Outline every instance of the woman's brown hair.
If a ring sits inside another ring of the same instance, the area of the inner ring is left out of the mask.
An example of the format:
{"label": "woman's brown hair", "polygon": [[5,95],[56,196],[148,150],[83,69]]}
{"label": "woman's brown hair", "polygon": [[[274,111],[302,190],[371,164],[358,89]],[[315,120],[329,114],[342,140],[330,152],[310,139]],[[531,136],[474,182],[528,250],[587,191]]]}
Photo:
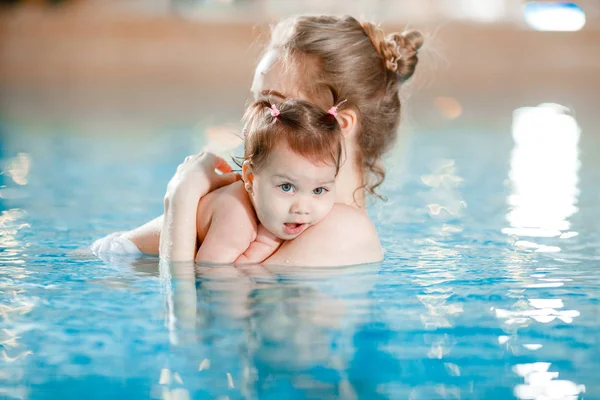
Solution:
{"label": "woman's brown hair", "polygon": [[333,105],[346,98],[348,106],[357,111],[359,127],[355,141],[360,150],[357,155],[357,163],[363,173],[363,186],[369,193],[377,195],[376,189],[384,180],[385,172],[380,162],[382,155],[394,145],[400,120],[401,105],[399,95],[399,87],[413,75],[418,61],[417,53],[423,42],[423,36],[417,30],[385,35],[383,31],[371,23],[361,22],[351,16],[298,16],[283,20],[274,26],[268,50],[275,50],[283,60],[290,60],[297,64],[310,59],[316,61],[315,76],[308,78],[309,88],[317,97],[326,90],[333,98]]}

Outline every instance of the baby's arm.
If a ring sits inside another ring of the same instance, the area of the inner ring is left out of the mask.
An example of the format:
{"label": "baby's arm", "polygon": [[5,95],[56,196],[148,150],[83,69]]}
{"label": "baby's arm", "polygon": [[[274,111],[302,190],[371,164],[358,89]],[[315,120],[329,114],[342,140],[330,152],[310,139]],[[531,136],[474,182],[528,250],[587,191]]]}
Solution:
{"label": "baby's arm", "polygon": [[215,202],[215,208],[208,229],[197,253],[196,258],[196,262],[205,262],[223,264],[232,264],[246,250],[256,237],[256,222],[253,210],[248,208],[244,201],[236,196],[232,196],[229,194],[222,194]]}
{"label": "baby's arm", "polygon": [[249,246],[242,255],[235,260],[235,264],[255,264],[260,263],[265,260],[277,250],[283,241],[264,228],[261,223],[258,227],[257,237]]}

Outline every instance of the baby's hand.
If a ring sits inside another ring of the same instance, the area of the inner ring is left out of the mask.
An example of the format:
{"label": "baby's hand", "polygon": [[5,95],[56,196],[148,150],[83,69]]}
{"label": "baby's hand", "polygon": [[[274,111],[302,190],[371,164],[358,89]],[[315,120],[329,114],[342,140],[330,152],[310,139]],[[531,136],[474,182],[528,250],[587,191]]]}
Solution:
{"label": "baby's hand", "polygon": [[[183,163],[179,165],[176,172],[169,182],[165,196],[165,200],[184,200],[189,199],[195,203],[204,195],[218,188],[232,183],[240,179],[240,175],[232,172],[232,169],[225,160],[211,153],[206,152],[202,152],[197,154],[188,156],[184,159]],[[221,174],[216,173],[220,170]]]}
{"label": "baby's hand", "polygon": [[283,243],[283,239],[279,238],[269,231],[261,224],[258,224],[257,235],[255,242],[259,242],[273,249],[273,252],[278,249],[281,244]]}
{"label": "baby's hand", "polygon": [[257,264],[262,262],[271,256],[280,247],[283,242],[283,240],[277,237],[266,229],[265,229],[261,223],[258,227],[256,239],[251,243],[247,249],[235,262],[235,264]]}

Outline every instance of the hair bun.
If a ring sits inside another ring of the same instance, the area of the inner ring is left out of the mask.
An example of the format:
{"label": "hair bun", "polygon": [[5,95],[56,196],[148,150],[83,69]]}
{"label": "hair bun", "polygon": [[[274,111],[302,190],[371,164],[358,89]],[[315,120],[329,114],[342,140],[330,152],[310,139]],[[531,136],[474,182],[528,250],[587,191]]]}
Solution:
{"label": "hair bun", "polygon": [[[386,58],[386,67],[392,71],[397,73],[401,81],[406,81],[413,75],[418,61],[418,51],[423,44],[424,40],[423,36],[419,31],[411,30],[399,34],[395,33],[388,35],[382,45],[387,47],[387,52],[393,54],[391,58]],[[381,52],[385,54],[385,49]]]}
{"label": "hair bun", "polygon": [[371,23],[366,22],[361,24],[363,28],[371,40],[380,57],[384,60],[386,68],[390,71],[396,73],[401,82],[408,80],[414,73],[418,60],[418,51],[423,44],[424,38],[420,32],[415,30],[411,30],[400,33],[392,33],[386,36],[382,30]]}

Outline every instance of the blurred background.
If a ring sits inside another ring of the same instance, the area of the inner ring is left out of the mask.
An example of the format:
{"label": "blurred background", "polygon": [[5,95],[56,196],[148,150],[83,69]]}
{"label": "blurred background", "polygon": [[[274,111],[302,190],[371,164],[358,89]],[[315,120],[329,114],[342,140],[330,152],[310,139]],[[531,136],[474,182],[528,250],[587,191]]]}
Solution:
{"label": "blurred background", "polygon": [[340,13],[380,22],[389,32],[408,28],[420,28],[428,38],[414,79],[401,95],[408,100],[404,129],[414,126],[422,130],[478,128],[508,132],[514,108],[548,102],[559,103],[575,111],[582,130],[594,130],[595,109],[600,83],[596,78],[600,69],[600,3],[595,0],[584,0],[576,3],[511,0],[244,0],[3,0],[0,15],[0,118],[13,123],[64,124],[79,132],[110,134],[107,125],[127,126],[139,133],[149,133],[160,126],[186,124],[202,119],[210,124],[237,123],[250,94],[249,90],[254,68],[268,38],[269,24],[283,17],[298,13]]}

